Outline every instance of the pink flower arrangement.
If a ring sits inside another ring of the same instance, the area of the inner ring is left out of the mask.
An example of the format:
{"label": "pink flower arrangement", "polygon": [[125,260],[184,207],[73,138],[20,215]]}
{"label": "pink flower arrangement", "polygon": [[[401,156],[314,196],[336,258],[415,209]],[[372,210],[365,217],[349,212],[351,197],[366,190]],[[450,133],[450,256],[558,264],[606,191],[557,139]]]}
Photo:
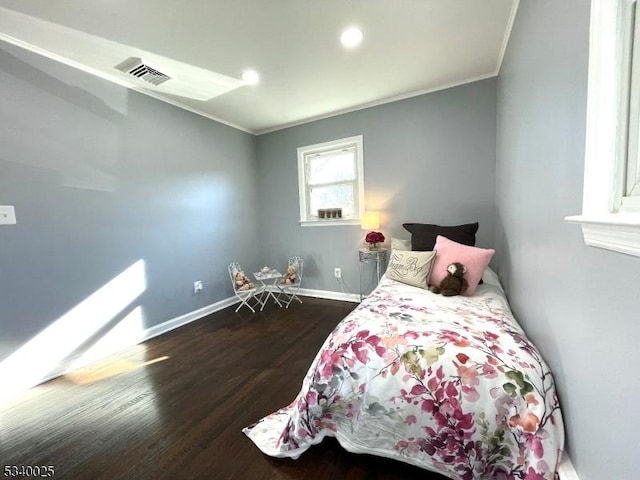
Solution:
{"label": "pink flower arrangement", "polygon": [[378,243],[386,241],[384,235],[380,232],[372,231],[366,234],[365,241],[371,245],[374,246]]}

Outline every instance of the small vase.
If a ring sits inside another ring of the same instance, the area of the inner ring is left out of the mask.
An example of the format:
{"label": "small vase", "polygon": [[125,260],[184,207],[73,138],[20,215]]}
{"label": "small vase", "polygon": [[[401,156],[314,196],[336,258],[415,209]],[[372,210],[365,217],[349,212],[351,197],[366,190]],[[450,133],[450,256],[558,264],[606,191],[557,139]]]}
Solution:
{"label": "small vase", "polygon": [[372,251],[376,251],[378,250],[378,246],[377,243],[369,243],[369,250]]}

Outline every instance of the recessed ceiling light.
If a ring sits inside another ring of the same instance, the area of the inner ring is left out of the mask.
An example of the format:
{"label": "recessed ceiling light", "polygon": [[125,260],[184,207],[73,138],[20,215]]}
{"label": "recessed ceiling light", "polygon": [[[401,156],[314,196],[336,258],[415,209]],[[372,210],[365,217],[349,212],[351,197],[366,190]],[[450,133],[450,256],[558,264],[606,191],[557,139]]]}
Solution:
{"label": "recessed ceiling light", "polygon": [[252,70],[247,70],[242,73],[242,80],[246,82],[247,84],[254,85],[258,83],[260,79],[259,75],[256,71]]}
{"label": "recessed ceiling light", "polygon": [[352,48],[360,44],[362,40],[363,36],[362,30],[356,27],[351,27],[345,30],[344,30],[340,38],[341,42],[344,46],[348,48]]}

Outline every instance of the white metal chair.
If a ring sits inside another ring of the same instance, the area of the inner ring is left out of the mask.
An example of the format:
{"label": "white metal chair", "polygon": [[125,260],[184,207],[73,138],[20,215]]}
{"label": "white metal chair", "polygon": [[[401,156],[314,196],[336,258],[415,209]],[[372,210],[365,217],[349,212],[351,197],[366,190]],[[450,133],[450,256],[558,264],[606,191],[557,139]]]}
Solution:
{"label": "white metal chair", "polygon": [[295,266],[296,277],[293,283],[289,284],[282,283],[278,283],[277,286],[279,290],[277,301],[281,302],[287,309],[295,298],[300,304],[303,301],[296,295],[300,288],[303,275],[303,259],[298,256],[291,256],[288,261],[288,266]]}
{"label": "white metal chair", "polygon": [[[263,289],[262,287],[254,286],[253,288],[245,290],[238,290],[236,283],[236,274],[243,271],[239,263],[233,262],[228,266],[228,270],[230,278],[235,296],[239,298],[241,302],[234,312],[238,312],[243,305],[247,306],[251,311],[255,313],[255,307],[262,305],[261,299],[258,295],[262,293]],[[253,306],[249,303],[252,299],[255,302]]]}

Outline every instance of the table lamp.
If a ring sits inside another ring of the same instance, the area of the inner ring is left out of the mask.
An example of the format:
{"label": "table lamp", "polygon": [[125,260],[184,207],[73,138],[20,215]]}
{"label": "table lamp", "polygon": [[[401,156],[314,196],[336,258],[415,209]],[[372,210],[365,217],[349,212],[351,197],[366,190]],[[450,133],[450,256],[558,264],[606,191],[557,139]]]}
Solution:
{"label": "table lamp", "polygon": [[384,242],[385,238],[381,232],[376,231],[380,226],[380,215],[378,211],[365,211],[361,220],[361,228],[365,230],[370,230],[365,237],[365,241],[368,245],[370,250],[377,250],[377,243]]}

